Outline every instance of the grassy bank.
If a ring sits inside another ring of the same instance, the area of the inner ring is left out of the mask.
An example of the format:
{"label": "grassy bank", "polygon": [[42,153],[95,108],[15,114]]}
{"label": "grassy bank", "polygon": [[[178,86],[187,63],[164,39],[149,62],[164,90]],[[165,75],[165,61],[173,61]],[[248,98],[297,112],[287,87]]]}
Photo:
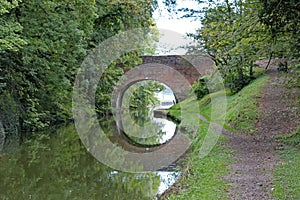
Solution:
{"label": "grassy bank", "polygon": [[[199,157],[200,151],[203,141],[208,129],[208,123],[200,122],[200,127],[198,131],[198,135],[192,143],[191,150],[188,156],[188,160],[181,179],[172,189],[171,195],[163,198],[170,199],[187,199],[191,200],[206,199],[229,199],[227,196],[226,191],[229,186],[222,177],[229,173],[229,169],[227,167],[232,161],[231,156],[234,152],[231,151],[223,145],[226,138],[223,136],[220,137],[217,143],[209,154],[201,160]],[[268,76],[262,76],[255,80],[238,93],[226,97],[227,103],[227,110],[225,118],[226,122],[225,128],[229,129],[234,132],[238,132],[243,131],[248,132],[254,130],[254,122],[258,115],[257,101],[261,93],[261,88],[268,82]],[[181,105],[189,110],[191,118],[190,120],[194,120],[195,116],[195,112],[203,116],[210,122],[210,118],[212,109],[211,104],[211,98],[223,98],[219,92],[206,96],[199,101],[192,97],[173,107],[168,113],[174,118],[180,119],[180,109]],[[189,104],[193,104],[196,100],[199,105],[199,111],[195,111],[195,107],[188,107]]]}
{"label": "grassy bank", "polygon": [[279,166],[277,166],[274,172],[274,187],[273,194],[276,198],[281,199],[290,199],[288,200],[300,199],[300,141],[300,126],[297,131],[293,134],[286,135],[282,135],[278,136],[278,140],[283,143],[283,147],[279,150],[281,155],[282,161]]}
{"label": "grassy bank", "polygon": [[[227,128],[234,132],[241,131],[245,132],[249,132],[254,131],[254,122],[258,115],[257,101],[260,97],[261,92],[261,88],[265,85],[269,77],[265,75],[258,78],[252,82],[247,86],[237,93],[233,95],[227,95],[226,99],[227,101],[226,121],[225,128]],[[170,109],[168,114],[175,119],[180,120],[180,107],[184,107],[190,109],[186,111],[191,113],[191,117],[194,117],[196,112],[200,114],[210,121],[211,113],[212,109],[211,104],[211,98],[215,98],[217,102],[219,96],[222,97],[222,92],[217,92],[212,94],[207,95],[198,101],[196,99],[195,97],[191,97],[180,103],[175,105]],[[195,110],[195,108],[188,105],[195,105],[194,103],[196,100],[199,106],[199,111]]]}
{"label": "grassy bank", "polygon": [[230,162],[230,151],[222,146],[222,141],[226,140],[223,138],[220,139],[218,144],[214,147],[210,154],[202,159],[199,158],[199,150],[202,143],[202,138],[192,146],[192,151],[189,155],[188,162],[186,167],[180,180],[174,188],[172,188],[171,195],[166,198],[167,199],[181,200],[182,199],[196,200],[203,199],[227,199],[226,193],[225,189],[229,187],[221,178],[229,172],[227,166]]}

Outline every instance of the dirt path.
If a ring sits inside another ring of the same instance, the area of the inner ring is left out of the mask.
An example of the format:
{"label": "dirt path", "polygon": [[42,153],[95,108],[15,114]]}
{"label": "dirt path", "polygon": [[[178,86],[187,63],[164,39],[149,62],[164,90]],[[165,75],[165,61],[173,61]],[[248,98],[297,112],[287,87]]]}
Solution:
{"label": "dirt path", "polygon": [[257,130],[251,134],[226,134],[229,140],[228,145],[235,153],[234,158],[236,162],[229,166],[232,173],[224,178],[231,183],[232,187],[228,192],[230,198],[239,200],[250,199],[257,200],[268,199],[275,199],[271,194],[273,187],[272,183],[273,179],[272,172],[274,168],[279,162],[279,158],[276,154],[276,149],[279,145],[273,136],[280,134],[290,133],[295,130],[297,125],[299,125],[299,117],[296,110],[297,108],[293,103],[297,95],[295,91],[287,98],[287,90],[282,87],[278,84],[277,72],[274,69],[269,71],[270,78],[269,83],[263,89],[261,98],[259,100],[259,116],[255,125]]}

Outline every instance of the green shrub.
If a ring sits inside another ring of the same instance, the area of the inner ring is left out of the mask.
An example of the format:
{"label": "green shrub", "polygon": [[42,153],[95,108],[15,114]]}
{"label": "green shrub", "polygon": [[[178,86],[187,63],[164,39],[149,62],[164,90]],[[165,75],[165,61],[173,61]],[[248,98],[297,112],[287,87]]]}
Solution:
{"label": "green shrub", "polygon": [[197,83],[195,83],[192,87],[192,89],[196,96],[198,100],[202,98],[209,93],[209,90],[208,90],[206,82],[207,82],[207,77],[203,76],[205,77],[200,77]]}

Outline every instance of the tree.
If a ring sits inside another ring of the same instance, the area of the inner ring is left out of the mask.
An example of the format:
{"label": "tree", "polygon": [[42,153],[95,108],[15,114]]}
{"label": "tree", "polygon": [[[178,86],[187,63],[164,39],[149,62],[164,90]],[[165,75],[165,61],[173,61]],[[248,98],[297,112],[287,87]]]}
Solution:
{"label": "tree", "polygon": [[220,3],[215,2],[211,7],[198,11],[186,9],[182,11],[189,12],[183,17],[191,17],[198,13],[203,26],[198,30],[196,34],[189,34],[200,43],[196,50],[206,53],[213,59],[218,70],[222,73],[226,86],[230,88],[233,92],[236,92],[248,84],[253,77],[253,72],[254,62],[260,57],[265,55],[264,51],[268,46],[268,42],[271,38],[267,33],[263,24],[259,22],[257,5],[252,5],[255,3],[251,0],[243,1],[232,1],[226,0]]}
{"label": "tree", "polygon": [[[160,101],[158,99],[154,94],[163,91],[165,88],[165,86],[160,83],[156,81],[145,81],[140,84],[139,84],[130,97],[130,107],[134,109],[147,109],[148,106],[153,106]],[[135,86],[130,86],[133,87]]]}
{"label": "tree", "polygon": [[[97,0],[97,4],[98,12],[97,10],[98,17],[95,21],[94,32],[93,38],[91,44],[94,46],[107,38],[127,30],[138,28],[148,29],[148,33],[153,33],[151,29],[154,25],[154,21],[152,15],[156,6],[156,2],[149,0],[128,1],[126,0],[114,1],[110,2]],[[124,72],[142,63],[142,59],[138,57],[143,54],[145,51],[150,52],[147,50],[139,52],[130,52],[124,55],[109,66],[104,73],[98,84],[96,95],[96,108],[98,115],[106,117],[111,114],[110,106],[111,94],[120,77],[124,74]],[[153,34],[153,37],[149,37],[149,43],[156,39],[157,35]]]}
{"label": "tree", "polygon": [[23,48],[22,53],[19,59],[23,69],[22,73],[24,74],[23,87],[25,91],[19,94],[19,98],[24,109],[24,116],[23,125],[25,129],[39,128],[70,119],[71,117],[71,100],[72,83],[75,77],[76,71],[87,52],[88,46],[88,40],[90,39],[93,29],[93,22],[95,18],[95,4],[93,0],[87,1],[77,1],[75,2],[71,0],[62,2],[60,1],[40,1],[35,0],[28,2],[21,3],[20,10],[21,16],[19,20],[24,28],[22,34],[23,37],[27,38],[28,44]]}
{"label": "tree", "polygon": [[289,77],[291,77],[287,79],[287,86],[292,87],[300,87],[300,83],[299,79],[300,73],[300,24],[300,12],[299,14],[300,5],[299,1],[295,0],[259,0],[263,6],[259,13],[260,20],[267,26],[271,33],[273,40],[273,45],[277,48],[274,48],[274,55],[286,58],[291,62],[289,67],[291,72]]}
{"label": "tree", "polygon": [[16,0],[8,1],[6,0],[2,0],[0,4],[0,71],[0,122],[4,132],[5,132],[4,136],[8,134],[16,134],[19,129],[20,106],[18,104],[16,96],[14,89],[23,76],[19,71],[18,66],[18,58],[22,49],[27,42],[21,35],[23,28],[21,24],[18,21],[19,14],[18,13],[19,3],[22,1]]}
{"label": "tree", "polygon": [[[0,10],[0,67],[1,76],[0,81],[0,98],[5,98],[5,94],[9,94],[8,98],[17,109],[16,113],[21,113],[19,117],[22,130],[32,131],[55,124],[72,120],[71,105],[72,88],[76,73],[84,58],[90,50],[109,37],[132,28],[147,28],[153,25],[152,13],[155,7],[155,3],[149,0],[127,1],[81,0],[77,1],[71,0],[64,1],[52,0],[40,1],[36,0],[23,2],[18,0],[1,1]],[[107,93],[112,90],[112,87],[125,70],[130,68],[139,63],[138,52],[130,52],[113,63],[106,73],[107,77],[101,78],[97,95],[105,98],[104,105],[97,104],[101,112],[109,107]]]}
{"label": "tree", "polygon": [[0,6],[0,31],[1,29],[0,36],[0,52],[9,51],[19,51],[26,42],[22,37],[20,33],[21,33],[23,28],[19,22],[18,24],[17,17],[18,19],[18,14],[16,11],[19,6],[20,0],[11,0],[13,1],[2,0]]}

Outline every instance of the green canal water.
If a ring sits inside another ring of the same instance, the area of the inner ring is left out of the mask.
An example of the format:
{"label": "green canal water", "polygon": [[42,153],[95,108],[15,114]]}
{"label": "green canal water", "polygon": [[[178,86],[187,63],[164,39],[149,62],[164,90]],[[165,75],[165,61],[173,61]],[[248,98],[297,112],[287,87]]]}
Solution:
{"label": "green canal water", "polygon": [[[0,200],[11,199],[51,199],[55,200],[66,199],[81,199],[118,200],[133,200],[154,199],[172,185],[180,175],[180,172],[170,171],[162,171],[147,173],[128,173],[117,171],[97,161],[86,149],[83,145],[75,129],[74,125],[69,125],[56,128],[40,133],[35,133],[28,137],[18,144],[7,144],[0,152]],[[169,132],[155,139],[164,142],[171,137]],[[115,129],[104,124],[107,130],[113,131]]]}

